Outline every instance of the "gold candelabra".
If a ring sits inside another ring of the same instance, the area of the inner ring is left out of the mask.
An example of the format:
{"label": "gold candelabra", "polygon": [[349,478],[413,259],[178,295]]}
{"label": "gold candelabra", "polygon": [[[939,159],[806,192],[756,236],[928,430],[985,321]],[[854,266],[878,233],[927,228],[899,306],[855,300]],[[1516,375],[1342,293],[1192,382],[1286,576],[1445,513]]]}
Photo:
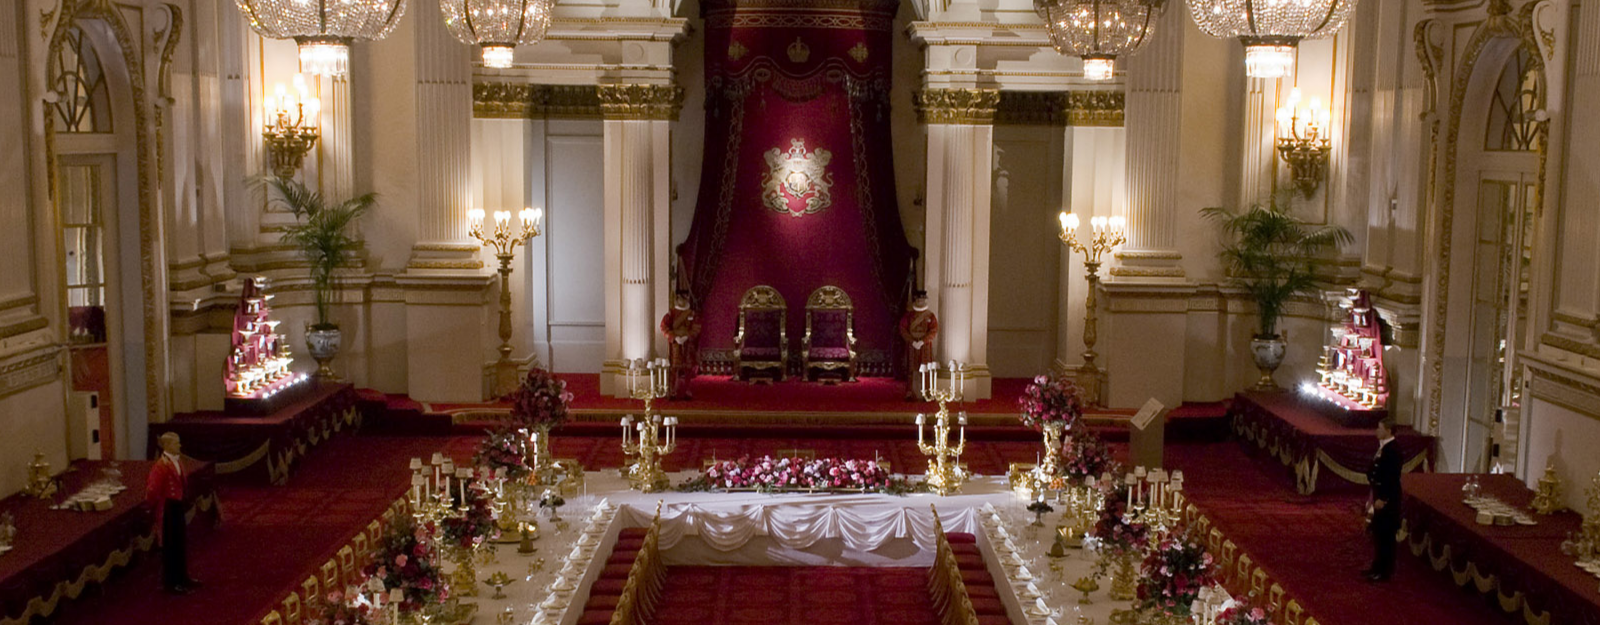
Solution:
{"label": "gold candelabra", "polygon": [[283,84],[277,84],[275,95],[265,98],[263,104],[266,122],[263,133],[271,159],[273,174],[280,178],[291,178],[302,167],[305,156],[318,140],[319,132],[316,121],[320,108],[320,99],[307,96],[307,88],[303,75],[296,74],[293,80],[295,93],[291,95]]}
{"label": "gold candelabra", "polygon": [[1277,110],[1278,133],[1276,147],[1289,169],[1294,182],[1307,198],[1312,198],[1326,174],[1326,168],[1331,146],[1327,131],[1331,123],[1331,112],[1322,108],[1317,98],[1311,98],[1308,108],[1297,108],[1301,99],[1300,89],[1296,88],[1291,91],[1287,104]]}
{"label": "gold candelabra", "polygon": [[[937,495],[944,496],[958,492],[965,478],[965,471],[960,465],[960,456],[964,453],[966,416],[965,411],[954,415],[949,409],[950,402],[959,403],[963,398],[965,364],[952,360],[946,368],[934,363],[925,363],[920,368],[922,379],[920,394],[924,400],[938,402],[939,408],[934,420],[933,444],[927,443],[925,431],[926,415],[918,414],[915,420],[918,430],[918,448],[924,455],[929,456],[925,482]],[[959,443],[953,446],[950,442],[953,415],[959,428]],[[939,389],[939,375],[948,372],[946,387]]]}
{"label": "gold candelabra", "polygon": [[1085,349],[1082,366],[1079,371],[1078,385],[1082,390],[1085,404],[1093,406],[1101,405],[1102,373],[1095,361],[1097,354],[1094,348],[1097,341],[1097,291],[1100,280],[1098,274],[1103,254],[1126,242],[1126,220],[1120,216],[1097,216],[1090,219],[1092,232],[1087,245],[1080,243],[1075,234],[1081,222],[1075,213],[1062,212],[1060,216],[1061,228],[1060,239],[1069,249],[1083,254],[1088,288],[1086,293],[1083,338]]}
{"label": "gold candelabra", "polygon": [[512,299],[509,288],[509,279],[517,247],[541,234],[542,208],[526,208],[519,213],[520,229],[513,229],[510,224],[512,214],[508,211],[494,211],[493,216],[494,223],[492,234],[486,230],[487,222],[485,211],[481,209],[472,209],[469,213],[470,228],[469,235],[484,245],[493,247],[499,263],[498,273],[500,280],[499,338],[503,341],[499,347],[500,357],[496,364],[494,394],[498,397],[507,395],[517,387],[517,365],[510,359],[513,348],[510,341],[513,333],[511,314]]}
{"label": "gold candelabra", "polygon": [[1141,466],[1125,476],[1125,482],[1129,488],[1129,498],[1127,512],[1128,522],[1144,525],[1158,531],[1150,533],[1153,539],[1163,531],[1178,525],[1184,504],[1183,489],[1184,478],[1180,470],[1170,474],[1162,469],[1147,470]]}
{"label": "gold candelabra", "polygon": [[[626,456],[634,459],[628,463],[627,475],[632,488],[648,493],[667,489],[671,485],[661,466],[661,457],[674,453],[676,446],[676,429],[678,422],[677,417],[664,417],[655,411],[652,402],[668,395],[670,390],[669,377],[670,364],[663,358],[646,363],[643,359],[629,362],[627,373],[630,395],[644,402],[644,416],[636,421],[632,415],[624,416],[621,421],[623,435],[622,448]],[[647,377],[647,382],[640,383],[640,377]]]}

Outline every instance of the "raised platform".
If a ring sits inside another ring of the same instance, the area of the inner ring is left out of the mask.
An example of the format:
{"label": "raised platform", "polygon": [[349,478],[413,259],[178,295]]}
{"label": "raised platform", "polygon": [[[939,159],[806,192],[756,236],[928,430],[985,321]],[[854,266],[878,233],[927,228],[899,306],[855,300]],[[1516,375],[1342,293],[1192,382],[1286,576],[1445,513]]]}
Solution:
{"label": "raised platform", "polygon": [[155,456],[160,434],[175,431],[181,438],[185,455],[216,463],[216,474],[265,483],[281,484],[286,481],[295,463],[315,447],[341,431],[358,429],[362,422],[362,413],[358,408],[358,396],[351,384],[312,382],[293,400],[270,414],[258,416],[233,414],[226,412],[203,412],[179,414],[169,421],[149,425],[149,454]]}
{"label": "raised platform", "polygon": [[[94,512],[49,509],[56,502],[98,480],[111,461],[79,461],[58,477],[61,488],[58,497],[42,500],[17,494],[0,501],[0,513],[14,514],[18,535],[13,550],[0,556],[0,624],[25,624],[34,618],[46,618],[55,612],[62,601],[77,598],[89,584],[105,581],[117,568],[126,566],[137,553],[150,550],[154,544],[152,514],[145,498],[145,481],[154,462],[124,461],[117,464],[125,490],[112,498],[112,509]],[[208,520],[215,521],[217,506],[211,464],[187,459],[183,465],[189,477],[186,497],[191,516],[201,511]]]}
{"label": "raised platform", "polygon": [[[1310,495],[1320,487],[1366,486],[1366,475],[1378,446],[1374,428],[1348,426],[1333,420],[1318,406],[1290,391],[1266,392],[1247,391],[1237,395],[1230,410],[1234,432],[1245,445],[1259,448],[1291,469],[1298,493]],[[1394,432],[1406,472],[1431,470],[1436,446],[1435,438],[1421,434],[1406,426],[1396,426]]]}

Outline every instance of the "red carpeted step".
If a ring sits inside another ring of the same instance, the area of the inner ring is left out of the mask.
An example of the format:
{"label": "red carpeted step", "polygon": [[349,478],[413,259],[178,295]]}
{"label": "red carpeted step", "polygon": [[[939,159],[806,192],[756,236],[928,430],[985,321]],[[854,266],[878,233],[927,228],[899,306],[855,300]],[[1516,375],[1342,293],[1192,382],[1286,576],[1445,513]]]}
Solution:
{"label": "red carpeted step", "polygon": [[1005,607],[1001,600],[997,597],[974,597],[969,594],[969,598],[973,606],[975,612],[980,615],[999,615],[1004,616],[1006,613]]}
{"label": "red carpeted step", "polygon": [[620,595],[626,584],[626,578],[604,578],[596,581],[591,587],[591,596],[600,595]]}
{"label": "red carpeted step", "polygon": [[619,542],[626,539],[635,538],[642,541],[648,534],[648,528],[625,528],[620,531],[619,536]]}
{"label": "red carpeted step", "polygon": [[971,570],[980,571],[987,570],[985,562],[981,555],[973,554],[957,554],[956,557],[958,568],[964,571]]}
{"label": "red carpeted step", "polygon": [[613,551],[607,561],[610,564],[631,564],[638,558],[639,550],[630,550],[628,551]]}
{"label": "red carpeted step", "polygon": [[953,546],[963,544],[976,544],[976,535],[968,533],[946,533],[946,539]]}
{"label": "red carpeted step", "polygon": [[939,622],[926,587],[927,569],[905,568],[840,567],[670,567],[661,605],[656,610],[655,625],[935,625]]}
{"label": "red carpeted step", "polygon": [[601,572],[601,579],[627,579],[632,567],[632,562],[624,564],[614,564],[608,563]]}
{"label": "red carpeted step", "polygon": [[980,614],[978,617],[978,625],[1013,625],[1008,617],[1004,615],[990,615]]}
{"label": "red carpeted step", "polygon": [[620,603],[621,598],[620,594],[605,594],[603,595],[591,595],[588,600],[585,607],[585,612],[602,610],[607,611],[614,611]]}
{"label": "red carpeted step", "polygon": [[999,599],[999,594],[998,589],[992,585],[975,585],[967,587],[969,597],[975,600],[981,597]]}
{"label": "red carpeted step", "polygon": [[963,583],[970,587],[974,585],[985,585],[994,586],[994,578],[985,570],[971,570],[963,569],[961,572]]}
{"label": "red carpeted step", "polygon": [[610,625],[614,610],[607,610],[585,610],[579,618],[578,625]]}

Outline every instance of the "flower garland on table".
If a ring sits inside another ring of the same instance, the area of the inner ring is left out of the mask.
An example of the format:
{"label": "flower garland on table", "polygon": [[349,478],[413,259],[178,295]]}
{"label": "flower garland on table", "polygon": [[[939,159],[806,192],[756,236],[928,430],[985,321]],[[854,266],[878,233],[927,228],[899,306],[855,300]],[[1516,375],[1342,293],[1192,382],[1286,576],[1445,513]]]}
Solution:
{"label": "flower garland on table", "polygon": [[1087,429],[1083,429],[1068,440],[1063,454],[1062,467],[1063,476],[1074,483],[1085,484],[1104,474],[1117,474],[1121,473],[1109,447],[1102,437]]}
{"label": "flower garland on table", "polygon": [[566,382],[555,377],[552,373],[540,368],[531,368],[520,386],[507,397],[511,401],[510,419],[518,428],[532,429],[542,427],[553,427],[565,422],[568,417],[568,406],[574,395],[566,390]]}
{"label": "flower garland on table", "polygon": [[1071,432],[1082,415],[1082,406],[1076,385],[1066,378],[1053,378],[1042,375],[1033,379],[1019,399],[1020,419],[1023,424],[1037,431],[1042,431],[1047,423],[1063,423],[1063,432]]}
{"label": "flower garland on table", "polygon": [[497,535],[494,513],[491,506],[492,496],[482,488],[481,482],[475,481],[464,489],[464,505],[457,510],[458,514],[449,515],[439,521],[439,537],[441,544],[464,549],[472,549]]}
{"label": "flower garland on table", "polygon": [[[1097,550],[1104,555],[1113,558],[1139,555],[1148,545],[1149,529],[1142,523],[1133,523],[1127,518],[1129,497],[1129,486],[1121,483],[1114,483],[1108,486],[1102,485],[1101,490],[1104,500],[1099,519],[1090,532]],[[1100,558],[1100,573],[1103,574],[1111,558]]]}
{"label": "flower garland on table", "polygon": [[492,471],[504,469],[506,479],[519,483],[533,471],[527,460],[532,453],[528,430],[512,427],[503,427],[496,430],[489,431],[487,436],[481,440],[473,458],[474,465],[488,467]]}
{"label": "flower garland on table", "polygon": [[375,608],[368,605],[361,605],[352,601],[347,601],[345,592],[334,590],[310,603],[307,607],[305,625],[373,625],[374,621],[371,616]]}
{"label": "flower garland on table", "polygon": [[449,598],[450,592],[436,560],[437,554],[430,545],[428,528],[419,526],[409,518],[401,518],[393,525],[372,554],[371,561],[364,569],[364,574],[380,582],[385,590],[402,589],[405,599],[399,606],[400,612],[409,614],[443,602]]}
{"label": "flower garland on table", "polygon": [[764,492],[787,490],[857,490],[898,494],[909,492],[910,486],[904,479],[893,476],[876,461],[833,458],[812,459],[763,457],[756,459],[745,458],[715,462],[699,476],[681,485],[678,489],[686,491],[704,491],[722,489],[748,489]]}
{"label": "flower garland on table", "polygon": [[1264,608],[1252,606],[1247,603],[1237,603],[1222,610],[1213,621],[1213,625],[1274,625]]}
{"label": "flower garland on table", "polygon": [[1185,531],[1177,530],[1166,534],[1143,562],[1137,596],[1142,608],[1175,616],[1188,617],[1201,589],[1216,584],[1216,567],[1212,556],[1201,542],[1192,539]]}

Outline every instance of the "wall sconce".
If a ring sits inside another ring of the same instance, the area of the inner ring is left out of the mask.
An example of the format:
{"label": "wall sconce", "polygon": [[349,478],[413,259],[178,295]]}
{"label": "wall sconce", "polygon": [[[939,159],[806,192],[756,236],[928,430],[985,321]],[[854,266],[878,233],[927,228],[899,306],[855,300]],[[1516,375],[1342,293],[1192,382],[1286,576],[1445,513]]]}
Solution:
{"label": "wall sconce", "polygon": [[296,74],[293,81],[295,92],[292,96],[282,83],[278,84],[274,95],[265,98],[263,105],[267,120],[263,134],[271,157],[272,172],[280,178],[291,178],[302,167],[305,156],[318,140],[319,134],[316,122],[320,107],[320,99],[307,96],[306,82],[301,74]]}
{"label": "wall sconce", "polygon": [[1308,199],[1312,197],[1326,175],[1327,161],[1331,148],[1328,132],[1331,121],[1331,112],[1322,108],[1318,98],[1312,98],[1306,108],[1299,108],[1301,93],[1298,88],[1293,88],[1286,105],[1277,110],[1278,129],[1276,143],[1278,151],[1289,167],[1294,183]]}

